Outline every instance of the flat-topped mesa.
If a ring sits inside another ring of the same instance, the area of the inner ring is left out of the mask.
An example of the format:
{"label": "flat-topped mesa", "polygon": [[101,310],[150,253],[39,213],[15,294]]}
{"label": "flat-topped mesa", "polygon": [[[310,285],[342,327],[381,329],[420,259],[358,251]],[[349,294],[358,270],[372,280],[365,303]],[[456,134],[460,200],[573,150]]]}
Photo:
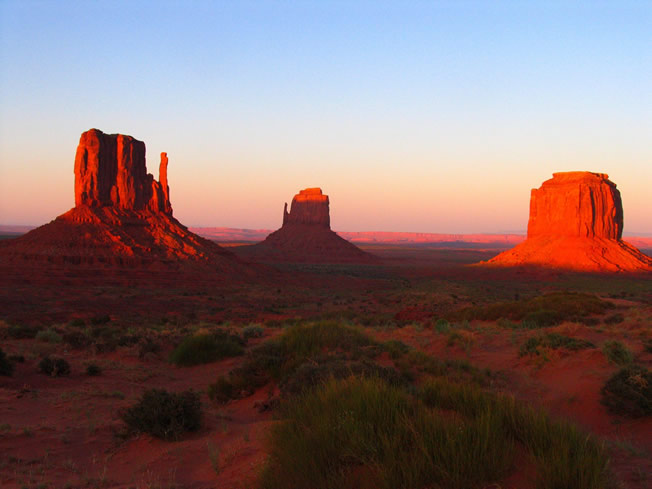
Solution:
{"label": "flat-topped mesa", "polygon": [[290,212],[287,211],[287,203],[285,204],[283,216],[283,226],[300,224],[303,225],[314,225],[330,229],[329,202],[328,196],[323,194],[321,188],[308,188],[301,191],[293,198]]}
{"label": "flat-topped mesa", "polygon": [[160,182],[155,181],[151,174],[147,173],[145,158],[146,151],[144,143],[130,136],[118,134],[106,134],[97,129],[91,129],[81,135],[75,158],[75,206],[101,207],[110,206],[123,210],[160,212],[171,215],[172,211],[169,198],[169,189],[167,181],[167,154],[162,152],[159,172]]}
{"label": "flat-topped mesa", "polygon": [[609,180],[607,174],[584,171],[554,173],[553,178],[546,181],[537,189],[531,190],[530,213],[528,225],[528,238],[547,236],[601,238],[621,240],[623,228],[623,209],[620,193],[613,182]]}

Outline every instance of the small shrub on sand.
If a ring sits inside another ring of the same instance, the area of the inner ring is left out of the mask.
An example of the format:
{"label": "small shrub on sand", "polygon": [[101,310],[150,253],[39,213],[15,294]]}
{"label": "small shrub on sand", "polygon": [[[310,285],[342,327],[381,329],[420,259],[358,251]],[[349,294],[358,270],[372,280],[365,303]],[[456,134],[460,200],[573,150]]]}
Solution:
{"label": "small shrub on sand", "polygon": [[624,368],[619,371],[609,379],[601,390],[603,403],[612,413],[635,417],[652,416],[652,373],[645,367],[633,365]]}
{"label": "small shrub on sand", "polygon": [[33,339],[37,334],[39,330],[38,327],[22,325],[10,325],[7,331],[8,337],[15,339]]}
{"label": "small shrub on sand", "polygon": [[388,352],[391,358],[395,360],[410,351],[411,347],[399,340],[390,340],[383,343],[381,347],[384,351]]}
{"label": "small shrub on sand", "polygon": [[61,358],[56,358],[44,357],[40,362],[38,366],[40,372],[49,375],[53,377],[65,376],[70,374],[70,365],[65,359]]}
{"label": "small shrub on sand", "polygon": [[608,316],[604,319],[604,323],[607,324],[619,324],[623,322],[624,320],[624,315],[620,313],[618,313]]}
{"label": "small shrub on sand", "polygon": [[139,401],[122,413],[121,417],[130,431],[138,433],[142,432],[166,440],[178,440],[184,433],[196,431],[201,428],[202,418],[201,401],[199,395],[191,390],[178,393],[171,393],[161,389],[152,389],[144,392]]}
{"label": "small shrub on sand", "polygon": [[252,338],[257,338],[263,336],[264,330],[262,326],[254,324],[243,327],[242,335],[245,340]]}
{"label": "small shrub on sand", "polygon": [[97,376],[101,375],[102,371],[100,367],[96,364],[92,363],[87,365],[86,370],[86,374],[89,376]]}
{"label": "small shrub on sand", "polygon": [[244,353],[243,342],[240,337],[219,330],[218,332],[202,333],[186,337],[175,349],[170,356],[170,361],[179,366],[190,366],[214,362],[229,357],[241,355]]}
{"label": "small shrub on sand", "polygon": [[606,341],[603,345],[602,351],[610,362],[616,365],[623,366],[629,364],[633,361],[633,354],[623,343],[617,340]]}
{"label": "small shrub on sand", "polygon": [[535,336],[528,339],[521,345],[519,352],[519,357],[527,355],[541,355],[541,348],[560,349],[564,349],[572,351],[576,351],[584,349],[592,348],[596,345],[588,341],[581,339],[573,338],[556,333],[550,333],[540,336]]}
{"label": "small shrub on sand", "polygon": [[0,375],[5,376],[12,376],[14,368],[13,363],[8,359],[6,355],[2,349],[0,349]]}
{"label": "small shrub on sand", "polygon": [[52,329],[45,329],[47,330],[42,330],[37,333],[35,337],[36,340],[41,341],[48,343],[62,343],[62,336]]}

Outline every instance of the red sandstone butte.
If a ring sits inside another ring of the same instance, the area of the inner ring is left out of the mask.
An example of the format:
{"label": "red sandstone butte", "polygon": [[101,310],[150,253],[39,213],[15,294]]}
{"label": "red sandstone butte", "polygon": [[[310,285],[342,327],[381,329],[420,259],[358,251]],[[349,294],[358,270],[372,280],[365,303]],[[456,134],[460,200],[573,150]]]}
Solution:
{"label": "red sandstone butte", "polygon": [[609,272],[622,271],[631,272],[652,271],[652,259],[622,240],[623,224],[623,210],[620,192],[606,174],[581,171],[554,173],[553,178],[544,182],[540,188],[531,190],[530,210],[527,239],[522,243],[490,260],[485,264],[501,266],[518,266],[527,265],[585,271]]}
{"label": "red sandstone butte", "polygon": [[232,272],[232,276],[246,277],[256,275],[253,265],[247,264],[220,246],[191,232],[172,216],[167,175],[168,158],[166,153],[161,154],[158,182],[146,171],[145,144],[130,136],[118,134],[105,134],[95,128],[81,134],[75,157],[75,207],[53,221],[18,238],[0,242],[0,264],[14,264],[19,261],[25,263],[59,265],[83,265],[95,267],[186,266],[194,263],[199,269],[223,272]]}
{"label": "red sandstone butte", "polygon": [[283,214],[283,224],[280,229],[272,233],[262,242],[255,245],[238,247],[236,251],[243,256],[248,256],[267,261],[315,263],[372,263],[377,260],[375,256],[363,251],[338,235],[330,229],[329,198],[323,194],[321,188],[308,188],[299,192],[292,201],[289,213],[285,203]]}

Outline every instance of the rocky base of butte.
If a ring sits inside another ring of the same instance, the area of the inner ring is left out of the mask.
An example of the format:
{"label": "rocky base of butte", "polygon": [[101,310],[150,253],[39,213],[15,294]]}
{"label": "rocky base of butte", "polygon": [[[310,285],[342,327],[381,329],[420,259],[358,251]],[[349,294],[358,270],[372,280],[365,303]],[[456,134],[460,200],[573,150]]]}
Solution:
{"label": "rocky base of butte", "polygon": [[652,259],[622,239],[623,221],[623,209],[620,193],[606,174],[586,172],[565,172],[555,174],[538,189],[533,189],[531,193],[530,210],[527,239],[516,247],[497,256],[483,264],[499,266],[533,266],[595,272],[609,272],[622,271],[629,272],[652,271]]}
{"label": "rocky base of butte", "polygon": [[289,213],[286,202],[283,214],[283,224],[281,228],[271,234],[262,242],[252,246],[240,247],[237,252],[244,256],[266,261],[305,263],[374,263],[378,261],[376,257],[360,249],[348,241],[342,238],[330,229],[329,198],[323,194],[321,188],[308,188],[299,192],[292,201]]}
{"label": "rocky base of butte", "polygon": [[156,181],[146,170],[144,143],[130,136],[105,134],[95,128],[81,134],[75,160],[75,207],[51,222],[15,239],[0,242],[0,266],[20,263],[24,266],[44,264],[101,267],[160,267],[165,269],[190,266],[224,273],[231,277],[256,275],[255,269],[218,245],[191,232],[172,216],[167,179],[167,153],[161,153],[160,180]]}

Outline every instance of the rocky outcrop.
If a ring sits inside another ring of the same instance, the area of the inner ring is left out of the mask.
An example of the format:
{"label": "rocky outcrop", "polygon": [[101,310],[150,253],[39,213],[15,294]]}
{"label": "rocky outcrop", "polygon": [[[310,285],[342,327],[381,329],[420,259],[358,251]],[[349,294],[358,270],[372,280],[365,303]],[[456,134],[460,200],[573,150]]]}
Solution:
{"label": "rocky outcrop", "polygon": [[602,272],[625,271],[632,272],[652,270],[652,259],[622,240],[623,224],[623,210],[620,192],[606,174],[583,171],[556,173],[539,188],[531,191],[530,211],[527,239],[516,247],[495,257],[484,264],[499,266],[528,266]]}
{"label": "rocky outcrop", "polygon": [[615,184],[609,180],[606,174],[586,172],[565,172],[553,174],[553,178],[544,182],[540,188],[531,190],[530,213],[528,228],[528,238],[543,236],[556,236],[618,239],[622,239],[623,223],[623,211],[620,193]]}
{"label": "rocky outcrop", "polygon": [[130,136],[118,134],[106,134],[96,129],[91,129],[81,135],[75,158],[75,205],[94,207],[112,206],[118,209],[139,211],[144,210],[173,214],[169,199],[169,188],[167,182],[167,153],[161,153],[160,182],[155,181],[152,175],[147,173],[145,158],[145,144]]}
{"label": "rocky outcrop", "polygon": [[329,200],[328,196],[323,194],[321,188],[309,188],[300,191],[292,200],[290,213],[287,210],[287,203],[285,204],[283,216],[283,226],[296,224],[303,225],[309,225],[320,226],[330,230]]}
{"label": "rocky outcrop", "polygon": [[166,270],[170,268],[215,273],[217,278],[233,280],[262,276],[261,267],[246,263],[218,245],[191,232],[172,216],[167,175],[168,158],[166,153],[161,153],[158,182],[147,171],[145,161],[145,144],[132,137],[118,134],[108,135],[96,129],[91,129],[81,135],[75,158],[75,207],[49,223],[15,239],[0,241],[0,271],[3,266],[17,267],[40,266],[89,266],[94,269],[119,267],[123,271],[135,274],[144,267]]}
{"label": "rocky outcrop", "polygon": [[373,255],[363,251],[348,241],[342,238],[330,229],[329,198],[323,194],[321,188],[308,188],[299,192],[292,200],[290,212],[287,211],[287,202],[284,207],[282,227],[268,236],[263,242],[252,246],[242,246],[237,248],[236,252],[242,256],[270,262],[325,263],[375,263],[378,259]]}

